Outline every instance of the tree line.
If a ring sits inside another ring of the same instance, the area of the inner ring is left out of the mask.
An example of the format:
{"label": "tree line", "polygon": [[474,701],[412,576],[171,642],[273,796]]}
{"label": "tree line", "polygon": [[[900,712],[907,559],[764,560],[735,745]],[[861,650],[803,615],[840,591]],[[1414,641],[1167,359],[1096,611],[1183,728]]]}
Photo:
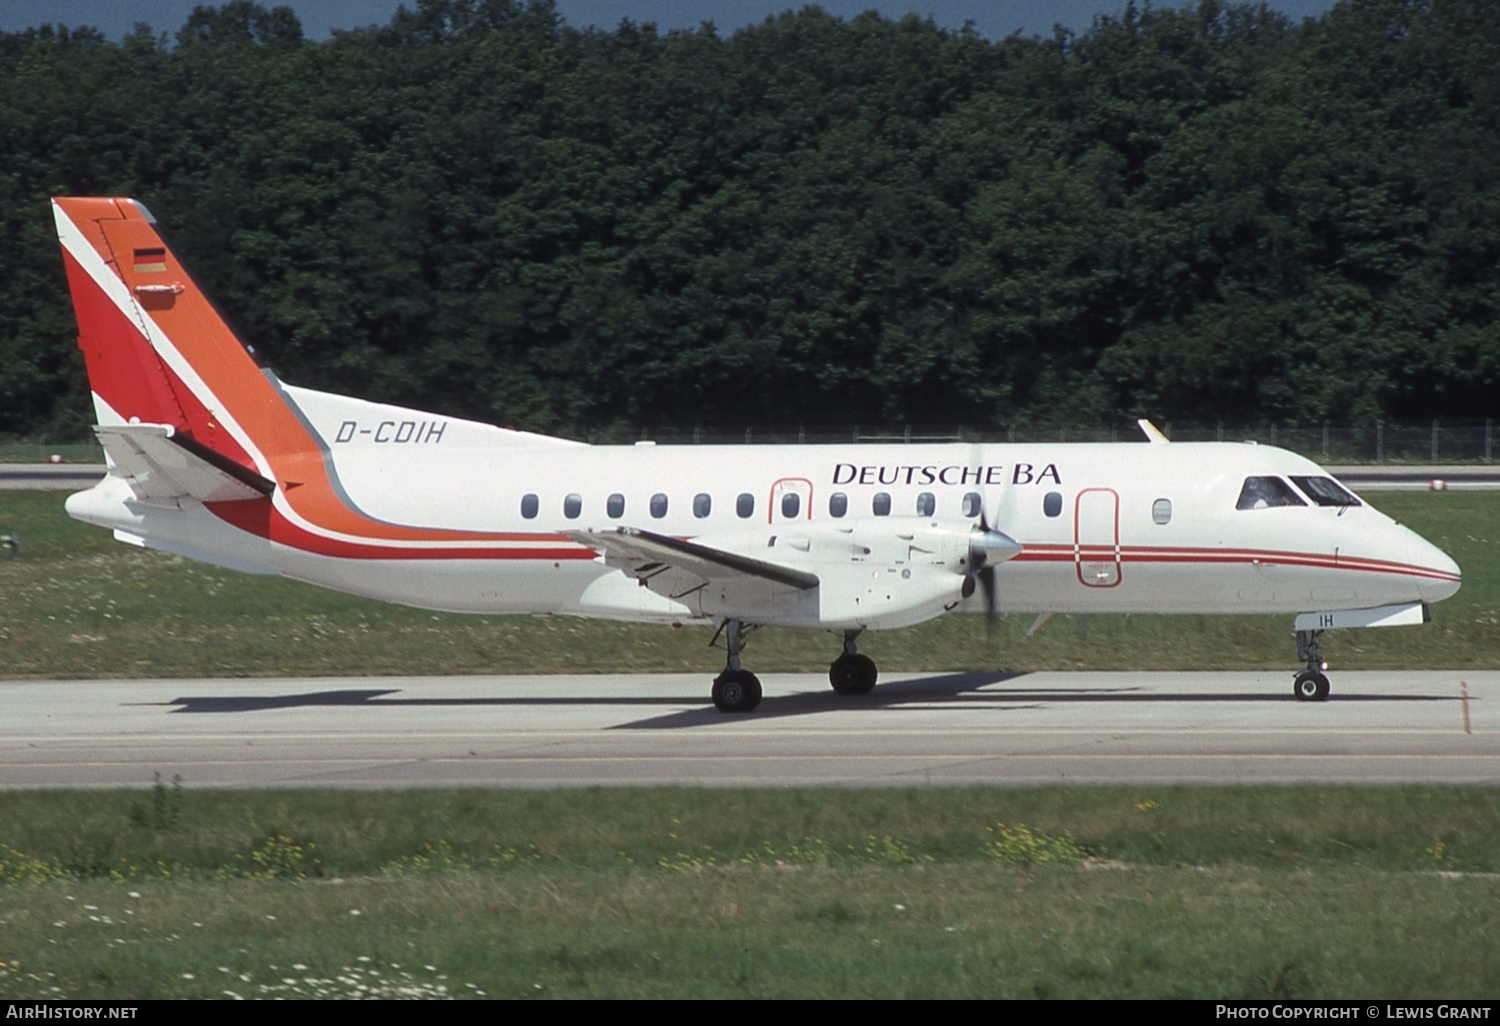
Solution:
{"label": "tree line", "polygon": [[1141,416],[1186,421],[1274,419],[1287,424],[1493,415],[1500,358],[1500,0],[1342,0],[1320,18],[1294,23],[1263,6],[1205,0],[1189,8],[1129,7],[1081,32],[990,40],[915,17],[837,19],[812,6],[733,32],[570,28],[548,0],[422,0],[381,26],[309,41],[291,10],[241,1],[197,9],[171,37],[144,25],[118,43],[90,29],[47,26],[0,36],[0,433],[79,431],[91,417],[47,196],[118,193],[143,199],[201,282],[286,381],[577,437],[665,425],[735,430],[750,425],[1089,423]]}

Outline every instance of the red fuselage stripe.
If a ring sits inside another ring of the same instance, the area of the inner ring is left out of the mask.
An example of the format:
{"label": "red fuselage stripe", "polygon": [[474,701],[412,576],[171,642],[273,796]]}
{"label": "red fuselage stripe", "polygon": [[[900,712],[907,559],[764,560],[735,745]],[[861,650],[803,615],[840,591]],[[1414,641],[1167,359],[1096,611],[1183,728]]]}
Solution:
{"label": "red fuselage stripe", "polygon": [[[1277,550],[1183,548],[1171,549],[1122,547],[1118,551],[1119,562],[1133,564],[1160,563],[1232,564],[1255,563],[1312,567],[1325,569],[1387,573],[1460,582],[1462,576],[1427,567],[1352,556]],[[1117,550],[1111,546],[1087,545],[1052,545],[1048,546],[1028,546],[1014,558],[1016,562],[1061,562],[1115,560]]]}
{"label": "red fuselage stripe", "polygon": [[[323,537],[288,521],[267,499],[210,504],[206,507],[226,523],[268,541],[313,554],[336,558],[367,560],[500,560],[587,561],[597,558],[593,549],[569,544],[559,536],[546,533],[506,535],[506,539],[557,543],[545,548],[522,547],[438,546],[398,547],[372,540],[355,541]],[[1137,564],[1152,563],[1218,565],[1259,563],[1397,575],[1459,581],[1461,576],[1423,567],[1362,558],[1269,550],[1120,548],[1119,562]],[[1015,557],[1017,563],[1072,563],[1078,560],[1114,559],[1116,550],[1109,546],[1040,545],[1027,548]]]}
{"label": "red fuselage stripe", "polygon": [[[254,536],[307,553],[335,558],[366,560],[511,560],[526,559],[552,561],[594,560],[597,556],[593,550],[572,544],[557,535],[537,534],[529,537],[537,542],[556,543],[548,547],[421,546],[403,547],[369,541],[353,541],[329,538],[312,533],[289,521],[265,499],[205,504],[206,508],[227,523]],[[528,537],[519,535],[509,537],[515,539]]]}

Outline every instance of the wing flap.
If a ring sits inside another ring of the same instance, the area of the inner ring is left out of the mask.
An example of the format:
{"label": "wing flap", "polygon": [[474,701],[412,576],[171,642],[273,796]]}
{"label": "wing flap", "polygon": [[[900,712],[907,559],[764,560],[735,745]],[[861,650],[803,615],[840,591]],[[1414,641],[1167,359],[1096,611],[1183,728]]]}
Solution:
{"label": "wing flap", "polygon": [[820,582],[816,575],[777,563],[731,552],[702,543],[684,540],[631,527],[622,527],[606,532],[582,531],[563,532],[571,539],[603,553],[606,564],[622,570],[653,590],[674,598],[707,584],[766,583],[799,592],[817,588]]}
{"label": "wing flap", "polygon": [[231,501],[262,498],[274,490],[274,483],[177,433],[172,426],[161,424],[130,424],[96,427],[95,431],[112,464],[114,474],[125,479],[140,498],[161,501],[190,498],[205,502]]}

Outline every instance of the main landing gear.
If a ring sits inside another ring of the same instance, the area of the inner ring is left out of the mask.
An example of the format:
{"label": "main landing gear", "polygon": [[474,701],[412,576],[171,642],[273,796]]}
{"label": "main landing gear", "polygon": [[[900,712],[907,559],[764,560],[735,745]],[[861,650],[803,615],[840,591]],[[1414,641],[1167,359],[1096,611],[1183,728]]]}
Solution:
{"label": "main landing gear", "polygon": [[[753,711],[762,699],[762,687],[757,677],[741,667],[741,655],[747,635],[755,628],[737,619],[729,619],[722,624],[718,633],[724,635],[728,652],[725,670],[713,681],[712,696],[715,707],[724,713],[741,713]],[[878,671],[874,661],[856,651],[856,641],[862,630],[845,630],[843,652],[830,666],[829,679],[835,691],[842,695],[867,695],[877,683]]]}
{"label": "main landing gear", "polygon": [[1330,691],[1330,683],[1323,671],[1327,665],[1320,660],[1319,639],[1322,631],[1297,631],[1298,658],[1305,663],[1306,668],[1295,676],[1293,691],[1299,701],[1326,701]]}
{"label": "main landing gear", "polygon": [[734,713],[754,711],[762,697],[762,688],[757,676],[741,667],[740,657],[747,632],[745,626],[739,619],[729,619],[721,627],[719,631],[725,635],[728,652],[725,670],[713,681],[712,696],[715,705],[721,712]]}
{"label": "main landing gear", "polygon": [[856,653],[856,641],[862,630],[845,630],[843,652],[830,666],[829,679],[834,690],[841,695],[867,695],[875,686],[878,676],[877,666],[870,657]]}

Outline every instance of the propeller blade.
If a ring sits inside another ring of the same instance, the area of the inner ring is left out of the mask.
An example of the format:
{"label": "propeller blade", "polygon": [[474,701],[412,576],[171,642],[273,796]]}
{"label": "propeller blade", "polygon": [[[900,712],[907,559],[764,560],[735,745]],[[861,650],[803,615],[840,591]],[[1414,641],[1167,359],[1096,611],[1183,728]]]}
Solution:
{"label": "propeller blade", "polygon": [[984,594],[986,619],[992,624],[997,616],[997,587],[994,566],[988,566],[979,571],[977,577]]}
{"label": "propeller blade", "polygon": [[[998,618],[996,564],[1012,559],[1022,551],[1022,545],[1013,538],[991,526],[986,504],[981,502],[977,527],[971,532],[969,550],[969,564],[973,571],[972,577],[983,591],[987,636],[993,640]],[[965,593],[972,593],[972,586],[968,586]]]}

